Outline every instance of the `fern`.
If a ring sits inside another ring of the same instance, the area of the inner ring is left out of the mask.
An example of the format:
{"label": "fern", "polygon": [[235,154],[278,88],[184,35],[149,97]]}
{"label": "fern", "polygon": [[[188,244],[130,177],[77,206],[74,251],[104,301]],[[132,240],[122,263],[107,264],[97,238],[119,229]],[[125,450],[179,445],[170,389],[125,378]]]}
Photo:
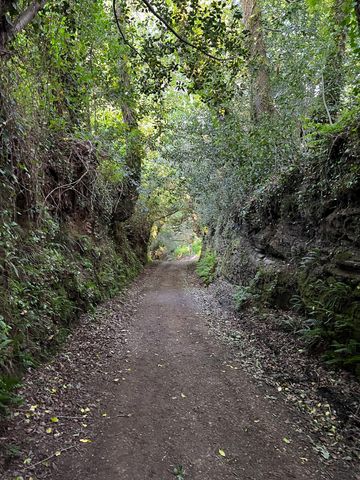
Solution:
{"label": "fern", "polygon": [[199,276],[204,282],[207,286],[208,285],[213,282],[216,274],[216,270],[217,262],[215,253],[208,250],[200,259],[197,264],[196,271]]}

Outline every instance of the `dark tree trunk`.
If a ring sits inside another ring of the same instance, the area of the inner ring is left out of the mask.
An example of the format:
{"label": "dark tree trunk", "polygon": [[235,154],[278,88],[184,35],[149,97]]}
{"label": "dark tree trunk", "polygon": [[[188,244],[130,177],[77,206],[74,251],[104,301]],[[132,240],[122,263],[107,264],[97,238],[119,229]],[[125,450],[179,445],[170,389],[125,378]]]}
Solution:
{"label": "dark tree trunk", "polygon": [[343,25],[345,17],[345,0],[335,0],[332,8],[333,24],[331,33],[332,37],[332,44],[323,73],[324,107],[326,110],[327,121],[331,122],[335,120],[340,108],[341,94],[343,89],[345,77],[343,71],[346,43],[346,29]]}
{"label": "dark tree trunk", "polygon": [[264,114],[272,114],[274,110],[273,101],[271,93],[269,67],[268,62],[263,32],[261,11],[257,0],[242,0],[244,26],[248,32],[249,63],[249,67],[251,78],[250,92],[251,100],[251,111],[254,122],[259,121]]}
{"label": "dark tree trunk", "polygon": [[138,190],[140,185],[141,175],[141,169],[142,149],[135,107],[133,103],[133,98],[130,75],[126,61],[122,59],[119,62],[119,86],[120,104],[124,122],[127,128],[126,139],[126,165],[128,174],[121,188],[121,191],[114,214],[114,221],[119,222],[125,221],[133,214],[138,196]]}
{"label": "dark tree trunk", "polygon": [[6,17],[14,11],[12,0],[0,0],[0,54],[6,53],[7,44],[34,19],[39,12],[45,5],[47,0],[42,0],[31,4],[10,23]]}
{"label": "dark tree trunk", "polygon": [[355,5],[355,12],[358,24],[359,32],[360,34],[360,0],[356,0]]}

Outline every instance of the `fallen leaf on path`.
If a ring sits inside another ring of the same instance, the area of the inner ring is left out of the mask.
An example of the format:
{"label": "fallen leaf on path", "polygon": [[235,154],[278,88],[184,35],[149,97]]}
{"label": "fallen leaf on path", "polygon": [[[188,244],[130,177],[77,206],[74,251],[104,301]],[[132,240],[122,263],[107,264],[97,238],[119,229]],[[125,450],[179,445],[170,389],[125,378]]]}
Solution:
{"label": "fallen leaf on path", "polygon": [[56,417],[52,417],[50,420],[52,421],[50,422],[57,423],[59,422],[59,419]]}
{"label": "fallen leaf on path", "polygon": [[223,449],[219,449],[218,452],[220,456],[225,457],[226,457],[226,455]]}
{"label": "fallen leaf on path", "polygon": [[321,454],[324,459],[328,460],[330,458],[330,454],[326,447],[323,445],[320,444],[315,446],[316,450]]}
{"label": "fallen leaf on path", "polygon": [[283,440],[286,444],[290,444],[291,442],[292,441],[287,438],[285,437],[284,436]]}
{"label": "fallen leaf on path", "polygon": [[92,440],[88,439],[80,439],[79,441],[82,443],[92,443]]}

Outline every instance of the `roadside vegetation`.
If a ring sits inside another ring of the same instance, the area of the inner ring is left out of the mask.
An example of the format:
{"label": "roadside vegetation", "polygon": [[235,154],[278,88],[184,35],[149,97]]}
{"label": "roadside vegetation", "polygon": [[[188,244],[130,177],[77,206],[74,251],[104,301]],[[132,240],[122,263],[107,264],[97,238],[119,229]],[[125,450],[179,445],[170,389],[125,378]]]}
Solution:
{"label": "roadside vegetation", "polygon": [[0,410],[16,398],[9,393],[24,371],[37,365],[57,349],[82,313],[122,289],[149,259],[200,256],[197,271],[207,285],[220,277],[237,286],[236,300],[239,310],[255,303],[265,307],[296,310],[305,320],[300,331],[311,350],[320,353],[328,363],[359,373],[360,337],[360,237],[359,40],[360,16],[358,4],[352,0],[301,1],[239,0],[104,1],[70,0],[30,2],[3,0],[0,5],[0,293]]}

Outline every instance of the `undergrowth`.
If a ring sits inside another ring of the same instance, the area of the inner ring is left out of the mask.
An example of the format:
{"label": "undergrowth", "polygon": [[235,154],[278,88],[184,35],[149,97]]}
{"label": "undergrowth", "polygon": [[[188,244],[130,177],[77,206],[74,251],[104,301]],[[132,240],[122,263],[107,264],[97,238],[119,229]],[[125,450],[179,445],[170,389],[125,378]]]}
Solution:
{"label": "undergrowth", "polygon": [[173,253],[173,257],[177,259],[180,259],[187,256],[199,256],[201,252],[202,245],[202,241],[201,239],[197,239],[192,243],[181,245],[177,247],[176,248]]}
{"label": "undergrowth", "polygon": [[34,367],[49,357],[66,338],[80,314],[90,310],[101,301],[113,296],[137,274],[141,266],[124,233],[116,242],[105,232],[93,235],[72,229],[59,228],[59,223],[48,217],[41,228],[29,231],[12,222],[10,226],[5,221],[0,230],[0,248],[3,253],[0,265],[3,274],[0,286],[0,294],[3,299],[0,310],[0,411],[6,411],[6,406],[17,400],[13,393],[22,371],[30,367]]}
{"label": "undergrowth", "polygon": [[317,257],[314,256],[311,262],[302,267],[299,276],[299,294],[293,297],[293,306],[304,315],[307,319],[301,333],[309,349],[322,352],[326,362],[331,365],[336,365],[352,369],[360,376],[360,285],[355,281],[345,283],[332,276],[326,276],[318,277],[319,266],[316,276],[316,267]]}
{"label": "undergrowth", "polygon": [[217,261],[215,253],[209,250],[207,250],[197,263],[196,272],[206,285],[208,285],[214,281],[216,273],[216,269]]}
{"label": "undergrowth", "polygon": [[[296,292],[291,298],[290,305],[297,313],[293,319],[287,319],[285,324],[278,325],[281,329],[300,336],[309,352],[319,352],[328,365],[344,367],[351,370],[360,376],[360,287],[356,281],[347,283],[342,282],[331,276],[318,277],[322,271],[317,265],[319,257],[314,253],[305,259],[302,266],[296,275],[297,284],[293,285],[294,276],[288,275],[288,286],[292,285]],[[248,285],[238,287],[234,295],[235,306],[238,311],[251,305],[257,308],[271,308],[282,307],[280,300],[285,294],[286,276],[283,271],[280,275],[270,271],[266,272],[260,269]]]}

